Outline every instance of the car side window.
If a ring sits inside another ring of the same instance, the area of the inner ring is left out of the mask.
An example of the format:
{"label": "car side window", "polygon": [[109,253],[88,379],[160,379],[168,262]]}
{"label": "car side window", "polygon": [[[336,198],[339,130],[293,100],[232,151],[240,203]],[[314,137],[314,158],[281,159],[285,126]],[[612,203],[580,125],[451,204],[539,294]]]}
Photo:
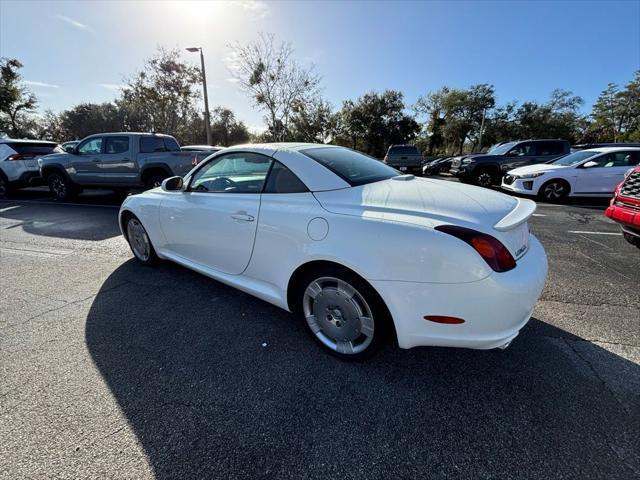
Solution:
{"label": "car side window", "polygon": [[530,143],[521,143],[517,145],[509,151],[508,156],[531,156],[535,155],[535,148],[534,144]]}
{"label": "car side window", "polygon": [[559,142],[540,142],[537,147],[537,155],[545,156],[548,155],[559,155],[564,153],[564,145]]}
{"label": "car side window", "polygon": [[163,152],[167,151],[163,137],[150,136],[146,137],[140,137],[140,153],[146,153]]}
{"label": "car side window", "polygon": [[637,152],[629,151],[624,151],[620,152],[617,152],[610,154],[611,157],[605,167],[624,167],[629,168],[634,166],[638,164],[638,159]]}
{"label": "car side window", "polygon": [[100,154],[102,150],[102,146],[103,140],[101,137],[97,137],[88,140],[80,145],[78,148],[78,153],[81,155],[85,155]]}
{"label": "car side window", "polygon": [[105,145],[104,154],[118,154],[127,152],[129,149],[129,137],[125,136],[111,136],[105,138]]}
{"label": "car side window", "polygon": [[190,182],[189,191],[196,192],[221,193],[258,193],[262,192],[269,169],[272,163],[272,159],[260,154],[244,152],[235,152],[217,157],[198,170]]}
{"label": "car side window", "polygon": [[269,173],[263,193],[303,193],[309,191],[305,185],[292,171],[279,162],[275,161]]}

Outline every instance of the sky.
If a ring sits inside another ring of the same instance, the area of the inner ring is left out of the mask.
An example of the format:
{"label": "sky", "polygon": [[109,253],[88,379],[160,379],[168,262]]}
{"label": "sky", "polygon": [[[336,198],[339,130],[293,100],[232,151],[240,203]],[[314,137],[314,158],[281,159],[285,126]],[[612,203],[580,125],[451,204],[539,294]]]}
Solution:
{"label": "sky", "polygon": [[22,74],[29,88],[38,96],[40,110],[51,109],[57,112],[82,102],[113,101],[126,77],[133,75],[159,46],[181,49],[186,61],[199,65],[198,54],[185,52],[185,47],[200,46],[204,51],[211,108],[220,105],[230,108],[255,131],[264,128],[263,116],[240,91],[229,70],[231,43],[246,43],[257,38],[259,32],[274,33],[278,41],[291,42],[300,63],[313,66],[322,77],[323,95],[336,107],[367,92],[394,88],[403,92],[408,107],[420,96],[445,85],[462,88],[479,83],[494,84],[498,102],[534,100],[545,102],[554,88],[568,89],[585,99],[584,112],[588,112],[598,95],[610,81],[624,86],[640,68],[640,0],[618,1],[355,1],[212,2],[200,1],[22,1],[0,0],[0,56],[16,58],[24,64]]}

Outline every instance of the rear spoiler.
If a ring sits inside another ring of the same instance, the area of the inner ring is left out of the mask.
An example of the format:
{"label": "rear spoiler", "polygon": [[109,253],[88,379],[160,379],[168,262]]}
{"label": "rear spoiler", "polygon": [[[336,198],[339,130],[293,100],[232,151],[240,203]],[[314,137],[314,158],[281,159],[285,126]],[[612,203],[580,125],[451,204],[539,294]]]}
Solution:
{"label": "rear spoiler", "polygon": [[537,207],[536,203],[534,201],[527,199],[516,198],[517,203],[514,209],[493,226],[494,229],[500,231],[505,231],[510,230],[527,221],[535,211]]}

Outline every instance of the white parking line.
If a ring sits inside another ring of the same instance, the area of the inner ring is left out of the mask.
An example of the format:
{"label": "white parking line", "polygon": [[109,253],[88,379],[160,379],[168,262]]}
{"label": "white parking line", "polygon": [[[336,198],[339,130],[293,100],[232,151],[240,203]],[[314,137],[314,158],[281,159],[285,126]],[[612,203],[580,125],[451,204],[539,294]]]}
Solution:
{"label": "white parking line", "polygon": [[585,231],[568,231],[568,233],[579,234],[586,234],[601,235],[605,235],[620,236],[623,234],[619,232],[605,232]]}
{"label": "white parking line", "polygon": [[545,217],[548,215],[542,214],[538,214],[534,213],[533,216],[536,217]]}
{"label": "white parking line", "polygon": [[[113,205],[91,204],[72,203],[62,202],[49,201],[27,200],[12,200],[11,203],[34,204],[48,205],[69,206],[96,207],[94,208],[107,208],[118,209],[121,207],[118,205]],[[18,205],[13,208],[20,207]],[[10,209],[11,207],[6,208]],[[5,210],[0,210],[1,211]]]}
{"label": "white parking line", "polygon": [[0,209],[0,213],[6,212],[12,210],[19,208],[21,207],[19,205],[15,205],[13,206],[12,206]]}

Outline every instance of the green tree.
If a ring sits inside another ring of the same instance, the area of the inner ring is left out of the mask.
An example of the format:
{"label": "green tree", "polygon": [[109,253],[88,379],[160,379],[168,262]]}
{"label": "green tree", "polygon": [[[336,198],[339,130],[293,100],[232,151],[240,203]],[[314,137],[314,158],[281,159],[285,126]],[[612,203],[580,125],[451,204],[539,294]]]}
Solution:
{"label": "green tree", "polygon": [[234,145],[248,142],[250,137],[249,131],[244,123],[236,119],[235,115],[230,109],[222,107],[216,107],[212,113],[212,135],[214,144],[221,145],[226,147]]}
{"label": "green tree", "polygon": [[150,59],[146,61],[143,69],[128,80],[126,85],[116,103],[123,117],[124,125],[127,130],[152,131],[174,135],[178,138],[186,135],[195,110],[195,100],[198,94],[197,87],[201,80],[200,70],[182,61],[178,50],[166,50],[160,47],[156,54]]}
{"label": "green tree", "polygon": [[51,125],[50,130],[59,132],[63,140],[81,139],[89,135],[98,133],[124,131],[125,129],[125,119],[123,113],[114,103],[106,102],[101,104],[89,103],[82,103],[62,112],[56,118],[51,118]]}
{"label": "green tree", "polygon": [[339,133],[336,139],[336,143],[356,148],[381,159],[390,145],[406,143],[414,139],[420,130],[420,126],[411,115],[405,114],[405,106],[402,93],[394,90],[387,90],[380,94],[371,92],[359,97],[357,101],[345,101],[341,110],[338,129]]}
{"label": "green tree", "polygon": [[333,111],[331,105],[321,97],[317,97],[308,102],[296,102],[293,106],[290,125],[289,140],[293,141],[317,143],[326,143],[330,141],[335,134],[338,121],[337,116]]}
{"label": "green tree", "polygon": [[634,78],[621,91],[615,83],[609,83],[606,89],[600,94],[593,107],[591,117],[592,121],[587,130],[590,141],[603,142],[636,141],[640,141],[640,71],[636,71]]}
{"label": "green tree", "polygon": [[0,130],[5,131],[15,138],[29,135],[27,126],[31,126],[32,124],[29,114],[35,111],[37,104],[37,100],[34,94],[29,91],[22,83],[22,77],[18,70],[24,66],[16,59],[3,58],[0,58]]}

